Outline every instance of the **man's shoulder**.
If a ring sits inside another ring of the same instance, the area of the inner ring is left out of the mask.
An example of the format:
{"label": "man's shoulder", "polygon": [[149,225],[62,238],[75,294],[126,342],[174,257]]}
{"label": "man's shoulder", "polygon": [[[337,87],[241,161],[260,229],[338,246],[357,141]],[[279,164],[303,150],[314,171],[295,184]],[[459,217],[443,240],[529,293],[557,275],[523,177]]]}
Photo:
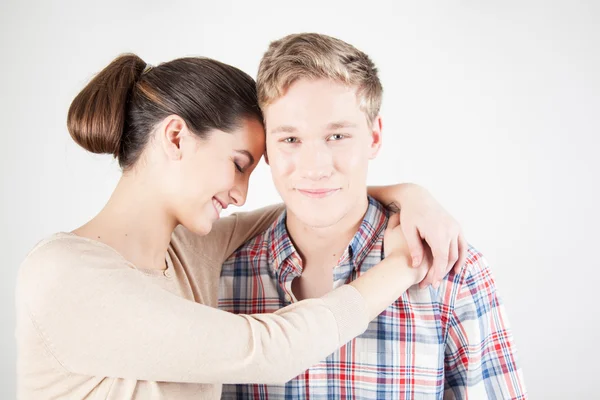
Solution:
{"label": "man's shoulder", "polygon": [[268,245],[271,240],[272,234],[272,227],[269,228],[248,240],[235,250],[226,260],[223,265],[223,268],[234,265],[240,262],[256,263],[258,261],[267,261]]}
{"label": "man's shoulder", "polygon": [[368,209],[370,209],[372,213],[373,212],[379,213],[383,214],[386,219],[388,219],[387,218],[391,212],[395,212],[394,208],[390,208],[371,196],[368,196]]}
{"label": "man's shoulder", "polygon": [[460,268],[457,274],[458,281],[464,284],[484,274],[491,276],[488,260],[484,256],[478,249],[471,245],[469,245],[467,251],[467,256],[465,262]]}
{"label": "man's shoulder", "polygon": [[473,246],[469,245],[466,259],[457,272],[453,270],[446,276],[437,294],[439,303],[448,306],[450,310],[462,301],[470,301],[474,299],[481,299],[485,298],[486,294],[491,294],[495,292],[495,282],[488,261],[480,251]]}

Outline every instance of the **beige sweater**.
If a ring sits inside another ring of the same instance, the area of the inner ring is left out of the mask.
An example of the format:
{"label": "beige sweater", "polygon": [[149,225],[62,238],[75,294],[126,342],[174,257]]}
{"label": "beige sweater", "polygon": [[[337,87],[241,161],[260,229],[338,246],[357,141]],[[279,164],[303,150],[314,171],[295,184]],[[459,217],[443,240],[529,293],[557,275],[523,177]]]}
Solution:
{"label": "beige sweater", "polygon": [[17,373],[18,399],[220,399],[221,383],[283,383],[305,370],[366,329],[368,320],[364,298],[352,287],[346,285],[321,298],[298,302],[272,314],[236,315],[216,310],[221,263],[228,255],[246,240],[265,228],[279,214],[280,208],[272,207],[255,212],[230,216],[218,222],[209,236],[199,237],[179,226],[174,232],[167,256],[167,269],[163,271],[138,270],[113,249],[101,243],[68,233],[58,233],[37,244],[20,267],[17,286],[17,327],[16,334],[18,350]]}

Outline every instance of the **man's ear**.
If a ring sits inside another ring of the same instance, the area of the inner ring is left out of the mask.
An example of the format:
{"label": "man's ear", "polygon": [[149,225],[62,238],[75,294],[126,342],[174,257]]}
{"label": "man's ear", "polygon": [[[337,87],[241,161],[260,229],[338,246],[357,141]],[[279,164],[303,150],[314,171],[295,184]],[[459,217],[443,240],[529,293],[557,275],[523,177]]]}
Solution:
{"label": "man's ear", "polygon": [[[265,145],[264,158],[267,165],[271,165],[269,164],[268,151],[268,147],[267,142],[268,134],[266,122],[266,117],[264,117],[263,120],[263,124],[265,132]],[[263,109],[263,113],[265,113],[267,111]]]}
{"label": "man's ear", "polygon": [[382,119],[380,115],[378,115],[373,121],[371,125],[371,135],[370,152],[369,159],[374,159],[378,154],[382,144]]}
{"label": "man's ear", "polygon": [[175,160],[181,159],[182,155],[182,140],[186,133],[186,125],[182,118],[176,115],[172,115],[165,118],[160,126],[159,125],[158,139],[163,150],[168,159]]}

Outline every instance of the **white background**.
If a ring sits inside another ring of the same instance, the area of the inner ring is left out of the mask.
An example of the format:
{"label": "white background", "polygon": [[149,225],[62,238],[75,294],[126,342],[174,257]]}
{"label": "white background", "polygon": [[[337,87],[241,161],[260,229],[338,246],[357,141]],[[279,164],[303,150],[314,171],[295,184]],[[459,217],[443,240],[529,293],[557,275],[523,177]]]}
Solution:
{"label": "white background", "polygon": [[[269,42],[291,32],[314,31],[340,37],[370,54],[379,67],[384,88],[384,150],[370,168],[370,184],[415,181],[427,187],[463,225],[470,242],[483,251],[491,263],[512,323],[526,380],[532,399],[579,399],[600,398],[594,391],[598,378],[598,306],[594,303],[600,277],[598,248],[600,163],[597,157],[600,128],[600,3],[592,1],[479,1],[397,2],[357,1],[249,2],[177,0],[65,2],[3,0],[0,7],[1,204],[1,248],[4,259],[0,284],[0,399],[15,397],[14,287],[18,265],[35,242],[52,232],[73,229],[93,216],[105,203],[119,176],[118,164],[109,157],[88,155],[71,141],[66,128],[66,114],[71,100],[90,78],[121,52],[135,52],[151,64],[186,55],[205,55],[232,64],[255,76],[259,60]],[[253,176],[246,210],[279,201],[263,163]]]}

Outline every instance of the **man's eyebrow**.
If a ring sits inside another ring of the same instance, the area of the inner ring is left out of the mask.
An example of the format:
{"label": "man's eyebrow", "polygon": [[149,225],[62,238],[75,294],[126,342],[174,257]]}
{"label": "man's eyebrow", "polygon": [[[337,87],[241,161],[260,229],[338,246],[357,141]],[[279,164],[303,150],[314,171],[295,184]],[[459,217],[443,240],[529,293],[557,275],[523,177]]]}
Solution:
{"label": "man's eyebrow", "polygon": [[245,150],[234,150],[238,153],[244,155],[249,158],[250,164],[248,165],[253,165],[255,162],[255,160],[253,156],[249,151]]}
{"label": "man's eyebrow", "polygon": [[[356,128],[357,126],[356,124],[348,121],[338,121],[330,123],[326,126],[326,130],[335,130],[349,128]],[[269,130],[269,133],[274,134],[284,133],[291,134],[295,134],[299,131],[295,127],[287,125],[283,125]]]}
{"label": "man's eyebrow", "polygon": [[335,130],[349,128],[356,128],[357,126],[356,124],[348,121],[336,121],[338,122],[334,122],[327,125],[327,130]]}
{"label": "man's eyebrow", "polygon": [[297,133],[298,131],[295,127],[287,125],[283,125],[277,127],[273,129],[270,129],[269,132],[271,134],[285,133],[292,134]]}

